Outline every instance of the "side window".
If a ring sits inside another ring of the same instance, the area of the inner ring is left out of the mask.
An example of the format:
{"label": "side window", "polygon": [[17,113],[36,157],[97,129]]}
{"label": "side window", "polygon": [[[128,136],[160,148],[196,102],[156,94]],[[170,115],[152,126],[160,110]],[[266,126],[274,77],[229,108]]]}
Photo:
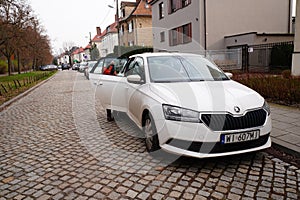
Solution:
{"label": "side window", "polygon": [[102,73],[103,61],[104,60],[101,60],[96,67],[93,72],[93,73],[97,74],[101,74]]}
{"label": "side window", "polygon": [[141,76],[141,80],[142,80],[146,81],[145,80],[144,63],[143,58],[137,57],[133,63],[132,65],[132,62],[125,73],[125,76],[133,75],[137,75]]}
{"label": "side window", "polygon": [[128,61],[127,66],[125,70],[125,76],[131,75],[132,69],[134,68],[135,62],[135,58],[132,58]]}

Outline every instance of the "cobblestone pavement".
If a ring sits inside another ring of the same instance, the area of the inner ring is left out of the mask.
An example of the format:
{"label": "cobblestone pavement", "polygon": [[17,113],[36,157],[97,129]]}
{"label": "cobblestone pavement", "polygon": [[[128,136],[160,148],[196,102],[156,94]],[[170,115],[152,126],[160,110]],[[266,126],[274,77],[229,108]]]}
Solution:
{"label": "cobblestone pavement", "polygon": [[55,77],[9,107],[0,114],[0,199],[129,199],[255,199],[300,199],[300,169],[269,154],[264,151],[236,156],[208,159],[180,158],[173,162],[171,154],[166,157],[154,157],[147,153],[140,133],[122,114],[118,114],[119,121],[106,123],[103,110],[100,103],[94,99],[94,91],[89,82],[79,73],[72,71],[64,71],[58,73]]}

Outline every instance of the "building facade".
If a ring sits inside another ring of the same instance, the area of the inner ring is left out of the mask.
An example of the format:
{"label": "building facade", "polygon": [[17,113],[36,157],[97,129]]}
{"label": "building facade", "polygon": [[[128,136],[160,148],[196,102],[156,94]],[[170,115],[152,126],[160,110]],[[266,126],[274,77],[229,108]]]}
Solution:
{"label": "building facade", "polygon": [[227,0],[225,1],[215,0],[153,0],[150,3],[152,7],[153,39],[153,45],[156,50],[161,50],[165,49],[171,51],[193,52],[194,53],[201,52],[204,50],[215,50],[226,49],[224,36],[234,35],[252,32],[263,33],[287,34],[292,32],[291,0]]}
{"label": "building facade", "polygon": [[121,9],[120,7],[121,12],[119,24],[120,44],[122,46],[153,46],[152,37],[152,10],[151,5],[147,3],[147,0],[136,0],[136,2],[121,2]]}
{"label": "building facade", "polygon": [[100,52],[99,52],[101,57],[104,57],[114,52],[114,47],[118,45],[118,37],[117,24],[116,22],[108,26],[105,30],[101,35]]}

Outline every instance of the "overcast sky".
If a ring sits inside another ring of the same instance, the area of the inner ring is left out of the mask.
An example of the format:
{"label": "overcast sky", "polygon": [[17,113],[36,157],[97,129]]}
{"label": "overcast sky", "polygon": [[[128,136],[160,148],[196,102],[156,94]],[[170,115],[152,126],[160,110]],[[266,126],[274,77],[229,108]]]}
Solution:
{"label": "overcast sky", "polygon": [[[74,42],[75,45],[84,47],[88,44],[89,40],[89,32],[91,32],[93,37],[96,33],[96,27],[100,26],[103,31],[109,24],[114,23],[114,18],[116,10],[108,7],[109,4],[115,6],[115,1],[113,0],[41,0],[28,0],[32,7],[35,13],[38,17],[45,28],[51,40],[51,42],[55,54],[61,53],[62,47],[64,42]],[[136,1],[134,0],[125,0],[128,1]]]}
{"label": "overcast sky", "polygon": [[108,7],[109,4],[115,7],[115,0],[50,0],[28,0],[38,18],[39,18],[41,23],[45,28],[50,38],[55,54],[61,53],[60,50],[62,47],[64,42],[74,42],[75,45],[84,47],[88,44],[89,40],[89,32],[92,32],[92,39],[96,33],[96,27],[100,26],[103,31],[108,25],[114,22],[116,10]]}

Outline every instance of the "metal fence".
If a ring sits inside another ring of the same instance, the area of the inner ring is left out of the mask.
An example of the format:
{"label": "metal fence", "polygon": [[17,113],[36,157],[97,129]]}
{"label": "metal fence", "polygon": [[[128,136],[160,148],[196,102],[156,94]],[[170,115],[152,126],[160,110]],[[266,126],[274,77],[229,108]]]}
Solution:
{"label": "metal fence", "polygon": [[277,68],[283,69],[284,68],[289,68],[291,63],[292,56],[293,50],[293,41],[288,42],[274,43],[256,45],[246,45],[233,47],[229,50],[240,50],[242,53],[242,70],[246,72],[269,72],[272,68],[276,69]]}
{"label": "metal fence", "polygon": [[240,49],[231,49],[227,50],[210,50],[206,51],[206,56],[213,61],[222,69],[226,71],[229,70],[241,70],[242,68],[242,50]]}

